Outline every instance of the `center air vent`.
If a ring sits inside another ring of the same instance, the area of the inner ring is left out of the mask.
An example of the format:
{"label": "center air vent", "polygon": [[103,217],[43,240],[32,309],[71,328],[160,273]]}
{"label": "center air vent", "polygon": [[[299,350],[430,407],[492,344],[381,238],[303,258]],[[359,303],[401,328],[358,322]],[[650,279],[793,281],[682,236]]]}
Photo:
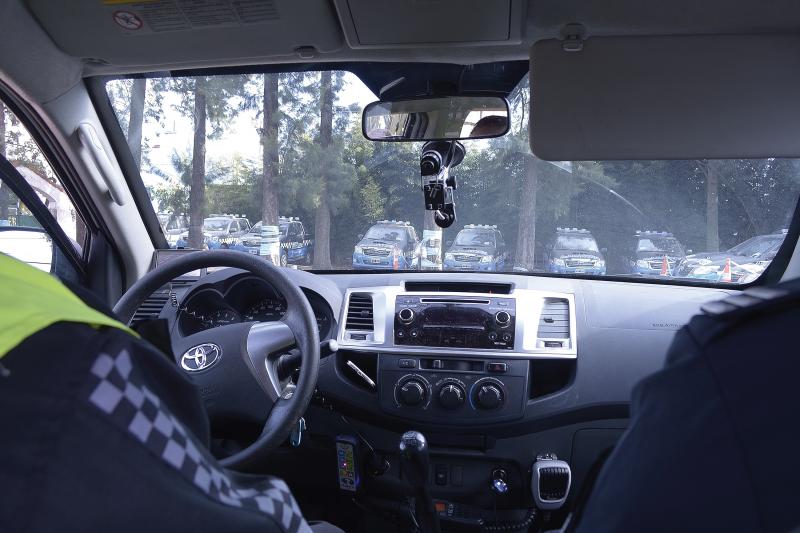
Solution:
{"label": "center air vent", "polygon": [[570,337],[570,325],[569,304],[568,300],[561,298],[545,298],[539,323],[537,337],[541,339],[561,339]]}
{"label": "center air vent", "polygon": [[372,295],[363,293],[354,293],[350,295],[348,306],[345,329],[349,330],[370,331],[374,331],[374,318]]}

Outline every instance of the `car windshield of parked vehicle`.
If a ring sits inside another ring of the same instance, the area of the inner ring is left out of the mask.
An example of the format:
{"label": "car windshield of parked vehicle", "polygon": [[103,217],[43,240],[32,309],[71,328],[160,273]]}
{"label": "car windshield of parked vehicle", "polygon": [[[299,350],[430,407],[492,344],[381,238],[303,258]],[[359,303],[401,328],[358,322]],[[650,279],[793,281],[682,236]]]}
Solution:
{"label": "car windshield of parked vehicle", "polygon": [[477,245],[478,246],[494,246],[494,235],[492,231],[478,230],[462,230],[457,236],[454,244],[461,246]]}
{"label": "car windshield of parked vehicle", "polygon": [[584,251],[599,252],[599,250],[596,242],[593,238],[581,236],[559,235],[556,241],[555,249],[558,250]]}
{"label": "car windshield of parked vehicle", "polygon": [[368,239],[386,241],[402,241],[406,240],[406,233],[402,228],[382,227],[376,227],[378,226],[369,229],[364,238]]}
{"label": "car windshield of parked vehicle", "polygon": [[728,252],[732,255],[754,257],[758,257],[771,252],[775,252],[783,241],[784,235],[776,235],[765,237],[756,237],[748,240],[732,248]]}
{"label": "car windshield of parked vehicle", "polygon": [[227,219],[205,219],[203,225],[203,229],[207,231],[223,231],[227,229],[231,221]]}
{"label": "car windshield of parked vehicle", "polygon": [[[531,154],[528,137],[531,93],[527,75],[508,95],[510,131],[500,138],[463,141],[466,157],[450,171],[459,185],[454,192],[456,221],[446,229],[439,228],[424,204],[420,173],[421,142],[372,142],[362,135],[361,112],[378,97],[355,75],[344,70],[262,73],[250,71],[241,74],[169,75],[108,79],[105,88],[120,126],[132,155],[155,212],[178,227],[162,224],[168,246],[198,249],[234,249],[289,267],[316,270],[402,271],[535,272],[559,276],[672,279],[684,283],[746,283],[759,278],[774,257],[773,245],[782,242],[800,193],[800,160],[782,158],[666,161],[543,161]],[[632,237],[647,230],[668,233],[673,237],[641,239],[635,246]],[[652,258],[635,250],[654,252]]]}
{"label": "car windshield of parked vehicle", "polygon": [[649,238],[640,238],[638,241],[637,252],[662,252],[678,254],[682,253],[683,251],[678,241],[672,238],[656,237],[651,237]]}

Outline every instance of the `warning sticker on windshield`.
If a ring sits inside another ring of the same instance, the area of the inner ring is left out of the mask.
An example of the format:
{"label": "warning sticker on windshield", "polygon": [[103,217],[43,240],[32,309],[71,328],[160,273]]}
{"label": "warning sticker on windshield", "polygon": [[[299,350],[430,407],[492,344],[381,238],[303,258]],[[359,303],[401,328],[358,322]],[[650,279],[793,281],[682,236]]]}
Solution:
{"label": "warning sticker on windshield", "polygon": [[127,34],[158,33],[209,28],[234,27],[246,24],[256,24],[277,20],[279,15],[273,0],[142,0],[138,1],[102,0],[109,11],[109,16],[116,26]]}

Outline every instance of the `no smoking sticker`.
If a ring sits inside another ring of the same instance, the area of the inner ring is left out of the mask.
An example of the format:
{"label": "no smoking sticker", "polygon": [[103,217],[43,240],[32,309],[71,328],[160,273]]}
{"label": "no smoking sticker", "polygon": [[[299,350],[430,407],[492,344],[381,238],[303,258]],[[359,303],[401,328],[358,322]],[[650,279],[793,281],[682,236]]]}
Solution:
{"label": "no smoking sticker", "polygon": [[133,31],[140,30],[143,26],[143,22],[136,14],[129,11],[118,10],[113,13],[113,18],[116,24],[124,29]]}

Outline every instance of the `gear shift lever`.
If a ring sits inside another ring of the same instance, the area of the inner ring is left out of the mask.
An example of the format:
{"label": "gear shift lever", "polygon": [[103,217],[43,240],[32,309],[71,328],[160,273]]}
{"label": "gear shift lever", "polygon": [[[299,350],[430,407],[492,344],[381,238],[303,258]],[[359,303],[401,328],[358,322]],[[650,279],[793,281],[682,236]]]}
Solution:
{"label": "gear shift lever", "polygon": [[408,431],[402,435],[399,445],[401,470],[404,476],[409,482],[414,490],[416,516],[422,533],[440,533],[439,519],[434,509],[433,501],[427,487],[430,465],[427,441],[422,433],[414,431]]}

